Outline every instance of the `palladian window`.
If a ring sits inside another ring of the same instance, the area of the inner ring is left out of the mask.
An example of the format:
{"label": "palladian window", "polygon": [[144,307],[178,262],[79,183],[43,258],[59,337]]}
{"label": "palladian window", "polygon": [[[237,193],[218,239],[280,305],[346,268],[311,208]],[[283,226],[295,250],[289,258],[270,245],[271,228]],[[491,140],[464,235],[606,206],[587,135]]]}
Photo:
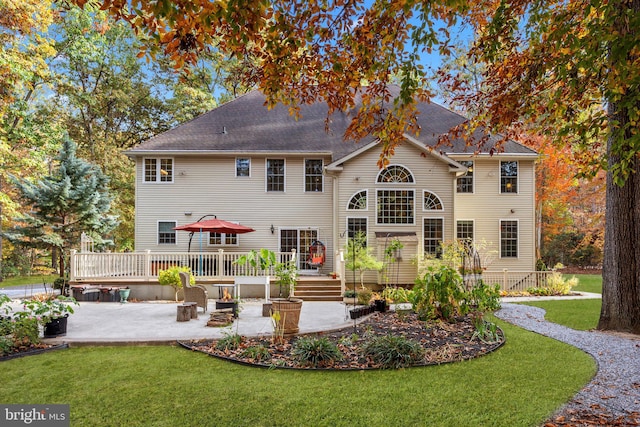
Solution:
{"label": "palladian window", "polygon": [[412,174],[409,170],[402,166],[398,165],[390,165],[379,173],[377,180],[378,183],[413,183],[414,179]]}

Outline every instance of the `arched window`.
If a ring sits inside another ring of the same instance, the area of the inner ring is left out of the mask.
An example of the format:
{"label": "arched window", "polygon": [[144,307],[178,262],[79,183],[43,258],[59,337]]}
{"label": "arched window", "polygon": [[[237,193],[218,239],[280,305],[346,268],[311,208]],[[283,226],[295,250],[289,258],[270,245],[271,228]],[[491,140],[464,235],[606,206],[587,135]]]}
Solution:
{"label": "arched window", "polygon": [[435,210],[439,211],[443,210],[443,205],[441,201],[437,195],[428,191],[424,191],[423,206],[423,210]]}
{"label": "arched window", "polygon": [[379,173],[377,180],[378,183],[413,183],[414,179],[412,174],[409,170],[402,166],[398,165],[390,165]]}
{"label": "arched window", "polygon": [[347,210],[367,210],[367,190],[363,190],[353,195],[348,204]]}

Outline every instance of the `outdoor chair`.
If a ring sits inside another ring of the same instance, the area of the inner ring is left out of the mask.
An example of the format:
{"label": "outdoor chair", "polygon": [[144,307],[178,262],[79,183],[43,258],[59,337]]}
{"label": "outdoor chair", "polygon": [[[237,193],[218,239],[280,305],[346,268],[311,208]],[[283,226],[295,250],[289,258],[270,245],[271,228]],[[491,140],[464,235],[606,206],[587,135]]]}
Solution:
{"label": "outdoor chair", "polygon": [[207,312],[208,294],[206,290],[203,286],[199,285],[192,286],[190,283],[190,277],[189,273],[181,272],[179,273],[183,288],[184,298],[184,302],[195,302],[198,306],[202,307],[205,313]]}

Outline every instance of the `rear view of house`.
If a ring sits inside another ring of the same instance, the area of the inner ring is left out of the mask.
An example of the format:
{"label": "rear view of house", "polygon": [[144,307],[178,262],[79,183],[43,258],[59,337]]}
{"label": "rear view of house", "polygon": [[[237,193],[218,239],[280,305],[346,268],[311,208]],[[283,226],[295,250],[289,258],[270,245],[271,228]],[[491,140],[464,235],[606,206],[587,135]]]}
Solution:
{"label": "rear view of house", "polygon": [[[534,231],[534,172],[535,152],[512,141],[507,142],[498,154],[483,152],[476,154],[460,140],[434,150],[439,136],[465,119],[433,103],[420,105],[420,135],[407,135],[386,169],[378,169],[379,147],[375,141],[344,141],[342,135],[350,119],[346,113],[332,115],[330,132],[325,131],[326,105],[303,106],[299,121],[292,117],[284,105],[267,110],[262,93],[253,91],[176,128],[155,137],[126,153],[136,162],[136,250],[167,251],[187,251],[188,236],[173,228],[209,215],[255,228],[256,232],[242,235],[212,233],[192,238],[200,240],[189,250],[212,251],[243,251],[263,247],[282,252],[297,249],[299,266],[303,272],[333,272],[335,255],[356,232],[365,232],[368,244],[382,251],[391,239],[399,238],[404,244],[399,282],[412,283],[415,276],[414,257],[427,253],[438,256],[441,242],[462,238],[484,241],[495,255],[485,269],[533,270],[535,262]],[[326,248],[326,258],[321,266],[313,262],[310,252],[314,242],[321,242]]]}

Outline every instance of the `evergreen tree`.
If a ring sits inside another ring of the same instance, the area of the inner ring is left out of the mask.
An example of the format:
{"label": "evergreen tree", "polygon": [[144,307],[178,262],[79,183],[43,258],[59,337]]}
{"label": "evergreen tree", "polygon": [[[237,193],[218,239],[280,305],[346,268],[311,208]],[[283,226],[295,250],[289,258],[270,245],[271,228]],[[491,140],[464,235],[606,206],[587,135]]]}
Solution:
{"label": "evergreen tree", "polygon": [[12,176],[11,181],[16,187],[25,206],[31,206],[31,211],[16,219],[17,226],[3,234],[12,242],[29,247],[48,248],[52,250],[52,258],[57,258],[60,276],[65,275],[65,257],[70,248],[79,244],[82,231],[91,236],[98,246],[111,243],[101,238],[113,230],[118,225],[117,217],[108,214],[112,199],[108,189],[109,178],[98,167],[76,156],[77,145],[70,139],[66,138],[59,154],[56,158],[57,167],[47,176],[35,183]]}

